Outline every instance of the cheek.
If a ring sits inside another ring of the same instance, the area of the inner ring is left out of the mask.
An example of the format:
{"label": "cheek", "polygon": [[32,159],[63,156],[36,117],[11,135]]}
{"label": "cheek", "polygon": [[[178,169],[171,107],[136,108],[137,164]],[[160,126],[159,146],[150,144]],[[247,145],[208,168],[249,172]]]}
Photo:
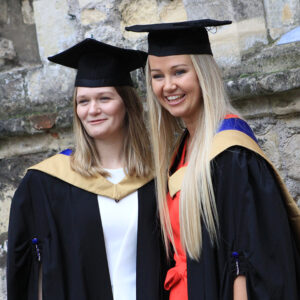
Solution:
{"label": "cheek", "polygon": [[123,123],[125,119],[126,113],[125,107],[123,105],[122,109],[121,107],[118,113],[119,118],[118,116],[118,118],[120,121],[120,123]]}
{"label": "cheek", "polygon": [[168,107],[168,105],[166,101],[163,101],[165,100],[159,97],[157,97],[158,102],[163,108],[167,109]]}
{"label": "cheek", "polygon": [[195,93],[195,97],[201,102],[202,98],[202,92],[201,87],[197,84],[194,88]]}
{"label": "cheek", "polygon": [[85,112],[84,114],[84,109],[81,107],[79,106],[78,105],[76,110],[78,118],[82,121],[83,121],[84,116]]}
{"label": "cheek", "polygon": [[152,90],[153,92],[156,97],[159,98],[160,96],[160,91],[161,89],[160,84],[154,81],[151,82]]}
{"label": "cheek", "polygon": [[198,78],[196,76],[192,76],[188,78],[186,78],[188,79],[184,82],[182,86],[185,87],[185,90],[193,95],[193,97],[194,97],[200,100],[201,98],[202,100],[202,92],[200,87],[199,84]]}
{"label": "cheek", "polygon": [[112,106],[110,110],[110,115],[114,116],[118,119],[122,121],[124,120],[126,112],[125,106],[123,102],[121,102],[116,105]]}

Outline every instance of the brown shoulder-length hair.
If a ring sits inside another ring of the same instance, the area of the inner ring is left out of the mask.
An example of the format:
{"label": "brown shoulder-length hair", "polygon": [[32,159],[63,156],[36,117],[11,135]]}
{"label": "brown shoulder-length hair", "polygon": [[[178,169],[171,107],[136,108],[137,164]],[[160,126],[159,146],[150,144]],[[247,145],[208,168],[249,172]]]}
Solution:
{"label": "brown shoulder-length hair", "polygon": [[[142,103],[135,89],[129,86],[117,86],[114,87],[124,102],[126,113],[124,123],[125,121],[126,130],[123,148],[125,155],[125,163],[124,168],[125,172],[128,176],[147,177],[153,173],[153,165],[149,138],[144,120],[144,115]],[[89,136],[77,115],[77,103],[76,101],[77,89],[75,88],[73,99],[73,108],[74,114],[73,121],[73,125],[75,141],[75,150],[71,157],[71,166],[73,170],[87,177],[95,176],[99,174],[105,177],[109,175],[103,168],[101,165],[101,159],[95,145],[94,139]]]}

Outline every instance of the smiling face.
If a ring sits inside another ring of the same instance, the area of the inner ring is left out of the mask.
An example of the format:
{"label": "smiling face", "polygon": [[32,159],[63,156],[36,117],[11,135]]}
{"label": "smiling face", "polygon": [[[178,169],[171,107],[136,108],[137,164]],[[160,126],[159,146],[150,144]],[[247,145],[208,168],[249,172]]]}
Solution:
{"label": "smiling face", "polygon": [[186,55],[179,55],[160,57],[149,55],[149,65],[150,69],[152,90],[162,106],[173,116],[182,118],[187,123],[195,122],[195,121],[199,116],[201,110],[202,104],[201,100],[202,96],[201,90],[196,72],[192,63],[190,56]]}
{"label": "smiling face", "polygon": [[115,137],[124,134],[126,109],[124,103],[114,87],[98,87],[94,88],[82,87],[77,88],[76,102],[77,106],[76,109],[77,115],[89,136],[93,138],[102,140]]}

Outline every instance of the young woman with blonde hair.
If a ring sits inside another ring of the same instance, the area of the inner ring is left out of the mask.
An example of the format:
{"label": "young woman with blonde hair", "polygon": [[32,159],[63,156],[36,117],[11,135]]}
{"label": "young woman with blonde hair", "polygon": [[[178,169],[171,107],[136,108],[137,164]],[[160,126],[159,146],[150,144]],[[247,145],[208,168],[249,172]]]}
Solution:
{"label": "young woman with blonde hair", "polygon": [[166,249],[169,254],[174,252],[174,266],[168,270],[165,282],[165,288],[170,291],[170,300],[222,299],[226,300],[257,299],[300,299],[300,259],[299,255],[300,243],[300,215],[298,207],[287,191],[276,172],[259,147],[256,138],[247,123],[238,117],[228,100],[219,70],[213,58],[206,27],[230,24],[231,21],[199,20],[185,22],[142,25],[136,25],[125,29],[137,32],[148,32],[147,94],[157,181],[157,194],[160,216]]}
{"label": "young woman with blonde hair", "polygon": [[77,69],[73,102],[75,146],[73,151],[68,149],[30,168],[16,192],[12,202],[8,239],[8,257],[7,274],[8,300],[33,299],[40,299],[75,300],[146,300],[163,299],[162,277],[161,246],[160,232],[157,217],[152,160],[147,132],[143,119],[142,104],[132,85],[130,72],[145,65],[147,54],[141,51],[118,48],[89,38],[62,52],[48,59],[52,62]]}

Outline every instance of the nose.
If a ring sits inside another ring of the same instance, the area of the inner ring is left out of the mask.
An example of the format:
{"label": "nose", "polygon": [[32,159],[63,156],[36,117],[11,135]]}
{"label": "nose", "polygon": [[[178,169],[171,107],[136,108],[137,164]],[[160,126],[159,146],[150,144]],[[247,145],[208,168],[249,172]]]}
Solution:
{"label": "nose", "polygon": [[89,111],[89,112],[91,115],[95,115],[101,113],[101,109],[99,103],[97,103],[97,101],[92,100],[90,104]]}
{"label": "nose", "polygon": [[176,88],[176,84],[172,78],[173,77],[167,76],[165,78],[163,89],[166,92],[173,92]]}

